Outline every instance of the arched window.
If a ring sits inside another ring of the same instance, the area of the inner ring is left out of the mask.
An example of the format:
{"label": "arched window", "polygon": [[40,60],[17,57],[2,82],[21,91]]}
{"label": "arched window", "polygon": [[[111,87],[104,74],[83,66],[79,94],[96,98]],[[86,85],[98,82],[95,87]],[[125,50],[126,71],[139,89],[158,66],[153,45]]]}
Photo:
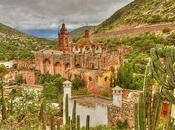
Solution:
{"label": "arched window", "polygon": [[104,79],[104,81],[107,81],[108,79],[107,75]]}
{"label": "arched window", "polygon": [[92,81],[92,77],[89,77],[89,81]]}

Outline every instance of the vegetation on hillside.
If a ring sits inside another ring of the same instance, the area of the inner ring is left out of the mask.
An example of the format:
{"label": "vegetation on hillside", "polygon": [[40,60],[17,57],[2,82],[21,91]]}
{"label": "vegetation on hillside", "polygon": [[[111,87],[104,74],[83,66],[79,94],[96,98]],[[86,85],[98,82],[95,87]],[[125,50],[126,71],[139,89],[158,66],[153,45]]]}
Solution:
{"label": "vegetation on hillside", "polygon": [[131,24],[135,23],[142,24],[146,23],[153,24],[151,23],[169,22],[174,22],[175,20],[174,9],[175,11],[175,1],[173,0],[135,0],[126,6],[117,11],[110,17],[102,23],[97,27],[97,32],[99,31],[113,29],[111,28],[117,27],[118,24]]}
{"label": "vegetation on hillside", "polygon": [[34,51],[41,50],[39,49],[51,48],[55,48],[56,42],[40,38],[35,38],[37,37],[27,35],[9,27],[2,24],[0,24],[0,61],[3,60],[23,59],[32,59]]}
{"label": "vegetation on hillside", "polygon": [[94,26],[84,26],[79,28],[78,28],[70,32],[71,40],[72,38],[73,42],[75,42],[81,38],[84,34],[84,32],[87,28],[88,29],[90,30],[94,28]]}

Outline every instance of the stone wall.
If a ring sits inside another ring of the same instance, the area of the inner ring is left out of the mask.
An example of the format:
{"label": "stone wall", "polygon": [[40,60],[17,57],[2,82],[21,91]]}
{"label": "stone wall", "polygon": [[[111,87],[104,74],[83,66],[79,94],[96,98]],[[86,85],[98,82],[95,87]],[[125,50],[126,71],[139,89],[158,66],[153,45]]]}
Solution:
{"label": "stone wall", "polygon": [[108,106],[108,125],[110,126],[117,125],[115,124],[119,121],[124,122],[126,120],[129,126],[129,128],[133,128],[134,126],[134,104],[136,103],[132,102],[123,101],[122,107],[120,108],[113,105]]}

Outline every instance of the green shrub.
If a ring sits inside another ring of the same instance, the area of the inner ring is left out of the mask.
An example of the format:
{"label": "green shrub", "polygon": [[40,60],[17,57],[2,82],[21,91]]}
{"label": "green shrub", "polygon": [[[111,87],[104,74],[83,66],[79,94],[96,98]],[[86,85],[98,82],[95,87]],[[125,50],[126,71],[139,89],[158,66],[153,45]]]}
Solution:
{"label": "green shrub", "polygon": [[128,128],[128,124],[126,119],[124,122],[118,121],[116,125],[117,130],[126,130]]}
{"label": "green shrub", "polygon": [[170,33],[171,31],[171,29],[169,28],[164,28],[162,31],[162,33]]}

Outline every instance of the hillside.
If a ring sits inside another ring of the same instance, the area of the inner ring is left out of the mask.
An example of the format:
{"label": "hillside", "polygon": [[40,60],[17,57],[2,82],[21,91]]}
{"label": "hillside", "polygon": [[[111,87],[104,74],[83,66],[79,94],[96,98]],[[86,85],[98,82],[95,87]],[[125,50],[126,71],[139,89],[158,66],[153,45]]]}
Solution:
{"label": "hillside", "polygon": [[84,26],[79,28],[78,28],[70,32],[70,35],[73,40],[75,39],[75,40],[81,36],[82,36],[84,32],[86,29],[91,29],[89,30],[94,29],[94,26]]}
{"label": "hillside", "polygon": [[25,34],[7,26],[0,23],[0,61],[3,60],[10,60],[19,58],[20,59],[32,59],[33,57],[33,53],[34,51],[46,48],[54,48],[56,44],[54,43],[56,42],[40,38],[36,38],[36,37]]}
{"label": "hillside", "polygon": [[171,22],[175,21],[175,11],[174,13],[175,7],[175,1],[173,0],[135,0],[126,6],[122,8],[116,12],[110,17],[98,26],[96,31],[98,32],[115,28],[118,24],[146,24],[144,23],[152,24],[164,22]]}

